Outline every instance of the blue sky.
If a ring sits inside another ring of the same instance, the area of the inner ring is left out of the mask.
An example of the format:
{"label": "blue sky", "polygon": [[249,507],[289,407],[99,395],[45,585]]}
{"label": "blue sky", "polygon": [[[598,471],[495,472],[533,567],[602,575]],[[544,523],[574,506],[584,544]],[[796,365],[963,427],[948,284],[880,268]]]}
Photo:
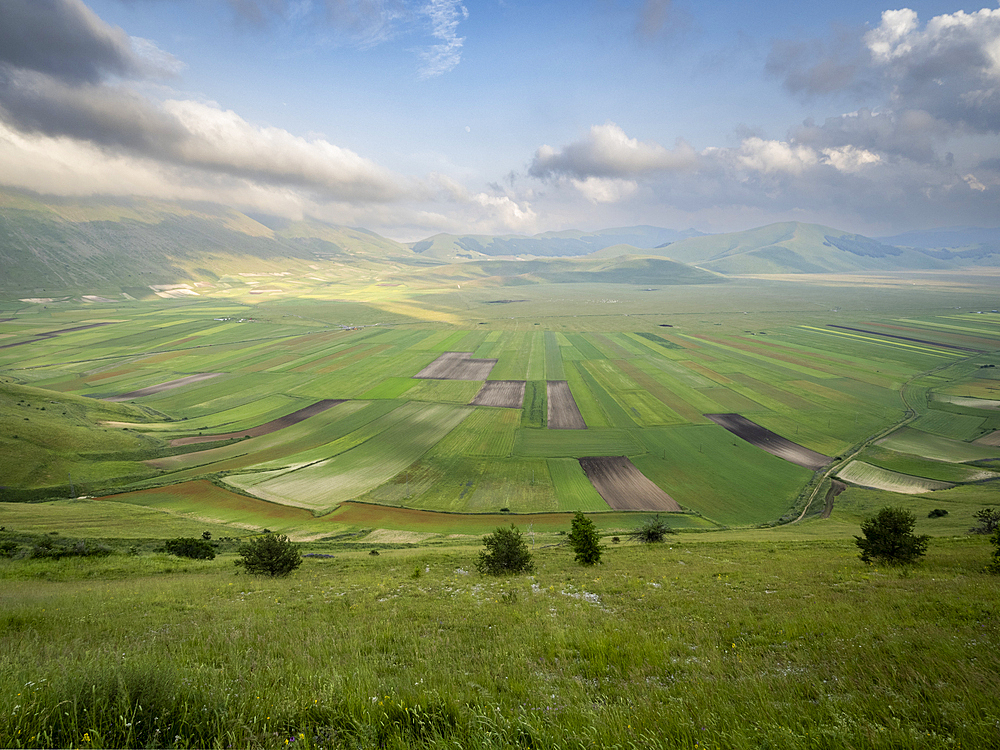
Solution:
{"label": "blue sky", "polygon": [[595,0],[575,2],[394,0],[5,0],[0,3],[0,183],[47,193],[221,201],[237,208],[366,227],[397,239],[414,240],[440,232],[521,233],[643,224],[726,232],[784,220],[812,221],[873,235],[940,226],[1000,225],[1000,8],[925,1],[888,7],[850,0],[835,4]]}

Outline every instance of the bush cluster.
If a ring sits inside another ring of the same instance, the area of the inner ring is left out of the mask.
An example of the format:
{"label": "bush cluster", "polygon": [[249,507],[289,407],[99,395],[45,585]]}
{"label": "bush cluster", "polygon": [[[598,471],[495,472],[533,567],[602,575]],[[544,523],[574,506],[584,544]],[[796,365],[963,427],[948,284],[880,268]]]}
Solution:
{"label": "bush cluster", "polygon": [[82,540],[63,540],[57,541],[47,537],[43,537],[33,545],[30,556],[34,558],[49,559],[59,559],[69,557],[102,557],[110,555],[112,550],[109,546]]}
{"label": "bush cluster", "polygon": [[628,534],[629,538],[636,542],[645,543],[656,543],[663,542],[667,535],[676,533],[657,513],[635,528]]}
{"label": "bush cluster", "polygon": [[176,538],[167,541],[165,544],[165,549],[168,554],[193,559],[199,559],[212,560],[217,556],[214,548],[206,539],[188,538]]}

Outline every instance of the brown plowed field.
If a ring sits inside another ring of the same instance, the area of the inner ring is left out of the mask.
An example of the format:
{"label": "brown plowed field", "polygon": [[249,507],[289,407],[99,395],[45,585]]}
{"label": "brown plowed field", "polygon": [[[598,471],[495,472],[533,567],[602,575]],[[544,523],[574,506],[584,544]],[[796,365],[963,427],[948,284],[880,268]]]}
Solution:
{"label": "brown plowed field", "polygon": [[753,422],[738,414],[706,414],[705,416],[747,442],[778,457],[805,468],[817,470],[830,462],[830,457],[799,445]]}
{"label": "brown plowed field", "polygon": [[676,501],[650,480],[635,467],[627,457],[618,456],[610,457],[590,457],[578,459],[581,466],[594,487],[611,508],[617,510],[644,510],[674,512],[683,510]]}
{"label": "brown plowed field", "polygon": [[509,408],[521,408],[523,404],[525,391],[525,381],[509,380],[498,380],[496,381],[486,381],[476,396],[470,403],[476,405]]}
{"label": "brown plowed field", "polygon": [[973,444],[991,446],[1000,446],[1000,430],[998,430],[983,436],[973,441]]}
{"label": "brown plowed field", "polygon": [[102,399],[111,402],[119,402],[155,394],[167,390],[198,382],[216,377],[223,373],[201,373],[170,381],[116,396]]}
{"label": "brown plowed field", "polygon": [[547,381],[547,425],[549,429],[586,429],[587,425],[584,421],[570,390],[567,381]]}
{"label": "brown plowed field", "polygon": [[265,435],[293,425],[345,401],[344,400],[325,399],[287,415],[258,426],[243,430],[221,434],[180,438],[171,441],[171,447],[204,443],[243,437],[255,437]]}
{"label": "brown plowed field", "polygon": [[445,352],[413,377],[420,379],[467,380],[486,380],[497,361],[496,359],[472,359],[470,352]]}

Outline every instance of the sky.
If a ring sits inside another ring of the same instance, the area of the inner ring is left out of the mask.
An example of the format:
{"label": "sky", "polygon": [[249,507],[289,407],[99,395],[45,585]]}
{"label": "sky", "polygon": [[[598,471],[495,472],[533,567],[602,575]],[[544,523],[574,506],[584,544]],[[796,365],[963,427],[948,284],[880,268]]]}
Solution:
{"label": "sky", "polygon": [[221,202],[243,211],[362,227],[410,242],[439,233],[518,234],[640,225],[717,232],[742,230],[778,221],[814,222],[874,236],[939,227],[1000,225],[1000,6],[930,1],[891,6],[853,0],[836,3],[639,0],[0,0],[0,184],[44,194]]}

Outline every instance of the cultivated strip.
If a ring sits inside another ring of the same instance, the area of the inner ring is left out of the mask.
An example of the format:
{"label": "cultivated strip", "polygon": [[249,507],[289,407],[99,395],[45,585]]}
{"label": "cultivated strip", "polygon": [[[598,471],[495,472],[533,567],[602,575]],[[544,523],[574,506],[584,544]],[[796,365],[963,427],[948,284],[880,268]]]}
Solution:
{"label": "cultivated strip", "polygon": [[104,398],[103,400],[111,402],[119,402],[151,395],[209,379],[217,377],[224,373],[202,373],[181,378],[116,396]]}
{"label": "cultivated strip", "polygon": [[811,470],[818,470],[830,462],[832,458],[793,442],[765,428],[738,414],[706,414],[705,416],[735,435],[757,447],[787,461]]}
{"label": "cultivated strip", "polygon": [[644,475],[627,457],[621,456],[579,458],[579,463],[596,490],[613,510],[642,510],[674,512],[683,510],[676,501]]}
{"label": "cultivated strip", "polygon": [[472,359],[471,352],[445,352],[413,377],[420,379],[469,380],[486,380],[498,360],[494,359]]}
{"label": "cultivated strip", "polygon": [[555,381],[549,380],[547,384],[547,425],[549,429],[588,429],[572,394],[566,380]]}
{"label": "cultivated strip", "polygon": [[486,381],[476,396],[470,403],[477,406],[488,406],[508,408],[522,408],[525,394],[525,380],[495,380],[493,381]]}
{"label": "cultivated strip", "polygon": [[249,429],[220,434],[179,438],[171,441],[171,447],[204,443],[243,437],[255,437],[268,434],[301,422],[334,406],[344,402],[342,399],[325,399],[287,415]]}

